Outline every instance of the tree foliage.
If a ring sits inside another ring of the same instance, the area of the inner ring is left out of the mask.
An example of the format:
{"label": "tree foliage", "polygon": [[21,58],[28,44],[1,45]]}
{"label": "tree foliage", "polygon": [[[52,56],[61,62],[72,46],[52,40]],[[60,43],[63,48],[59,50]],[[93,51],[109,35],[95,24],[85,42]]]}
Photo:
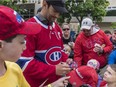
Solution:
{"label": "tree foliage", "polygon": [[112,30],[113,29],[116,29],[116,22],[113,22],[111,25]]}
{"label": "tree foliage", "polygon": [[16,3],[11,0],[1,0],[0,3],[2,5],[4,5],[12,8],[16,10],[17,10],[17,8],[15,4]]}
{"label": "tree foliage", "polygon": [[[0,0],[0,5],[4,5],[12,8],[17,11],[17,12],[21,14],[26,13],[25,9],[20,9],[17,5],[17,0],[11,1],[13,0]],[[27,0],[22,0],[23,3],[27,2],[25,1]]]}
{"label": "tree foliage", "polygon": [[62,14],[62,16],[57,20],[61,23],[63,23],[66,18],[68,20],[65,22],[69,22],[72,16],[76,17],[80,24],[81,24],[81,22],[83,18],[84,17],[88,17],[86,16],[92,17],[94,21],[102,21],[102,16],[103,18],[106,14],[106,9],[105,11],[106,8],[109,4],[110,3],[106,0],[86,0],[84,3],[84,0],[66,0],[66,7],[68,11],[68,13],[66,14]]}

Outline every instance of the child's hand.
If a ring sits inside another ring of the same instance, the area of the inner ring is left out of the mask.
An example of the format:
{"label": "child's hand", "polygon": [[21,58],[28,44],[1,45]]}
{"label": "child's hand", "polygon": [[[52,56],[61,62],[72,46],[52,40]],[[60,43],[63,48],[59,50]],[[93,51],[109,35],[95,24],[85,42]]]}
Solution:
{"label": "child's hand", "polygon": [[59,79],[51,84],[52,86],[53,87],[63,87],[67,85],[68,85],[68,79],[71,77],[69,76],[67,77],[63,77]]}

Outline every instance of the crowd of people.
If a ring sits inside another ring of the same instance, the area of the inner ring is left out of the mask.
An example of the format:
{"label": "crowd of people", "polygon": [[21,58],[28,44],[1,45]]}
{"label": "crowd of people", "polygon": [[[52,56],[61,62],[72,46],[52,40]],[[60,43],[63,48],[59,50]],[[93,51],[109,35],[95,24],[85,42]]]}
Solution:
{"label": "crowd of people", "polygon": [[[54,0],[43,0],[42,6],[39,12],[33,17],[26,21],[20,16],[17,12],[10,8],[5,6],[0,5],[0,83],[0,87],[116,87],[116,32],[115,28],[111,34],[106,34],[110,32],[105,32],[93,23],[92,19],[88,17],[84,18],[81,25],[81,30],[76,39],[71,36],[71,29],[69,24],[63,24],[60,27],[57,22],[57,18],[63,13],[67,13],[64,0],[52,1]],[[103,75],[102,77],[101,72]]]}

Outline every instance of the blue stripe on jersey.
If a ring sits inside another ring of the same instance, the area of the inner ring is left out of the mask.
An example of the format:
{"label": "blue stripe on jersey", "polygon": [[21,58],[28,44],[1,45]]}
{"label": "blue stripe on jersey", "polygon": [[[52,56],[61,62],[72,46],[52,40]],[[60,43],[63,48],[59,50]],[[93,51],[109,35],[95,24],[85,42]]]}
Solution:
{"label": "blue stripe on jersey", "polygon": [[18,61],[16,62],[21,68],[22,69],[26,63],[27,62],[31,60],[32,59],[27,59],[29,58],[25,59],[18,59]]}
{"label": "blue stripe on jersey", "polygon": [[45,53],[35,53],[35,57],[34,58],[42,62],[46,63],[45,58]]}

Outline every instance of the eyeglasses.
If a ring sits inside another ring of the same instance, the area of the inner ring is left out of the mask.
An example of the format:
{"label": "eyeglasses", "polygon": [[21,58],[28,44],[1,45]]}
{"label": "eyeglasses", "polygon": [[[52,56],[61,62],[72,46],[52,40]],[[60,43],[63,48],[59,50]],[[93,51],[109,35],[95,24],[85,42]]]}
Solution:
{"label": "eyeglasses", "polygon": [[67,31],[71,29],[68,28],[66,28],[64,29],[62,30],[65,31],[67,30]]}

